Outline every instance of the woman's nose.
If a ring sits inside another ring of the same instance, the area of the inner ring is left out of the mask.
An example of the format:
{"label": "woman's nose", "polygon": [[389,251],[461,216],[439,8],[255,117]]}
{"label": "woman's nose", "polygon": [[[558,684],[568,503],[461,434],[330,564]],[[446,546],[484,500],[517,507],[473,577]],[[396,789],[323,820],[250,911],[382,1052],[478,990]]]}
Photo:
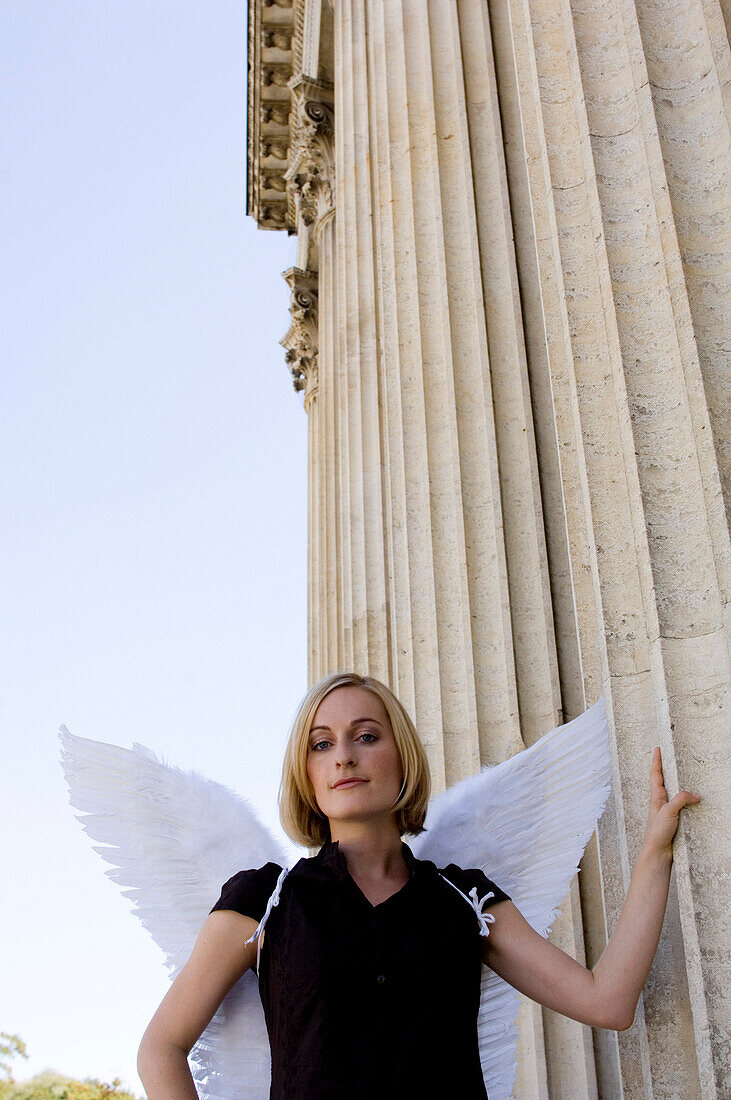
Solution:
{"label": "woman's nose", "polygon": [[336,754],[336,761],[338,765],[344,766],[348,764],[353,764],[355,755],[353,748],[351,744],[345,744],[338,747]]}

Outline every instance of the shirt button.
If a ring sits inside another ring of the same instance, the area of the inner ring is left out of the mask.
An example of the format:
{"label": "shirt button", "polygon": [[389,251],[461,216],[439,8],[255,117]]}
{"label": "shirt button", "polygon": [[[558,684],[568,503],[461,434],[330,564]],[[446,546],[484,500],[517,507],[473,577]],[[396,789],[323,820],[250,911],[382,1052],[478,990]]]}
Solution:
{"label": "shirt button", "polygon": [[384,982],[385,980],[385,976],[381,974],[379,974],[376,979],[376,981],[380,984]]}

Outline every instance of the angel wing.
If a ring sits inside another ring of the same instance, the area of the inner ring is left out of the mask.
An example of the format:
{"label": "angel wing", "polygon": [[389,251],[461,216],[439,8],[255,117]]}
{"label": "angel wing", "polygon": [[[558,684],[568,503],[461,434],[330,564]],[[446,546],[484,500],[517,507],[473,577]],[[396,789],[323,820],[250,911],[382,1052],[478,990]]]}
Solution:
{"label": "angel wing", "polygon": [[[136,915],[162,949],[173,978],[186,961],[222,882],[244,866],[256,867],[270,861],[284,867],[286,855],[246,801],[231,790],[197,773],[179,770],[136,742],[131,750],[75,736],[61,726],[62,762],[76,815],[91,838],[102,843],[93,847],[113,868],[106,873],[134,903]],[[464,780],[432,799],[427,817],[428,831],[409,844],[416,855],[443,867],[450,862],[480,868],[508,892],[535,929],[547,935],[609,792],[609,769],[605,711],[602,699],[589,712],[548,734],[509,761]],[[191,1053],[194,1079],[204,1100],[268,1100],[272,1058],[255,974],[249,970],[229,993]],[[491,1100],[510,1098],[515,1076],[517,992],[485,968],[478,1025],[483,1071]]]}
{"label": "angel wing", "polygon": [[[442,867],[451,862],[464,867],[478,867],[508,894],[526,919],[543,937],[547,935],[564,899],[586,845],[602,813],[610,790],[610,760],[606,710],[603,695],[595,705],[573,720],[544,735],[530,747],[498,766],[485,768],[432,798],[425,823],[426,831],[409,843],[415,855]],[[495,974],[483,967],[478,1032],[483,1073],[490,1100],[510,1100],[517,1071],[516,1055],[519,994]]]}
{"label": "angel wing", "polygon": [[[271,861],[284,867],[287,858],[280,844],[258,818],[251,806],[235,792],[193,771],[187,772],[165,762],[144,746],[136,743],[131,750],[76,736],[61,725],[62,763],[69,789],[71,805],[84,813],[75,815],[95,843],[94,850],[113,867],[105,872],[134,903],[134,913],[163,951],[172,979],[186,962],[201,927],[219,893],[221,884],[243,867],[257,867]],[[271,1080],[270,1047],[255,973],[250,970],[236,983],[191,1052],[193,1078],[204,1100],[268,1100]]]}

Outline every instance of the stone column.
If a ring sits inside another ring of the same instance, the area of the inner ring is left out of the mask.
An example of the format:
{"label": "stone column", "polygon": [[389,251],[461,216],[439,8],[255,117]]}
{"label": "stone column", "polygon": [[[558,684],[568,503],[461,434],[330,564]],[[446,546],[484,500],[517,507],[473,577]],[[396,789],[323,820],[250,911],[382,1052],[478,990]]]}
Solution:
{"label": "stone column", "polygon": [[[718,0],[686,0],[679,2],[644,0],[627,11],[628,45],[639,81],[648,80],[652,103],[651,172],[662,217],[662,234],[672,308],[675,314],[680,353],[686,365],[686,380],[694,439],[704,483],[708,512],[719,566],[724,567],[724,527],[715,498],[719,473],[727,510],[731,510],[731,312],[728,308],[731,192],[728,167],[731,162],[731,54]],[[642,117],[650,120],[649,103]]]}
{"label": "stone column", "polygon": [[[370,223],[371,211],[367,161],[368,114],[362,62],[363,40],[353,39],[342,26],[348,15],[335,5],[334,46],[335,58],[335,175],[338,200],[334,244],[337,268],[339,321],[339,381],[343,439],[347,439],[344,494],[341,506],[348,535],[343,577],[348,590],[349,610],[342,659],[348,667],[368,668],[375,677],[389,679],[389,631],[386,611],[387,553],[382,479],[383,455],[380,427],[378,376],[378,347],[376,339],[374,261]],[[339,78],[347,70],[347,79]]]}
{"label": "stone column", "polygon": [[[555,933],[564,948],[595,963],[617,916],[645,824],[648,756],[655,741],[664,746],[668,780],[696,786],[718,801],[721,766],[691,764],[699,736],[710,759],[723,742],[724,716],[713,704],[729,680],[722,619],[728,603],[729,540],[721,506],[719,465],[723,417],[713,355],[704,375],[688,301],[638,27],[653,16],[616,3],[599,20],[593,7],[553,0],[544,3],[399,0],[336,0],[335,13],[336,151],[338,188],[351,188],[353,220],[340,226],[338,260],[349,309],[359,312],[356,344],[341,344],[356,395],[377,348],[393,682],[414,711],[430,750],[437,782],[451,783],[481,762],[499,759],[585,707],[603,690],[610,694],[616,729],[616,805],[604,816],[600,845],[587,853],[583,894],[588,925],[585,940],[576,888]],[[689,858],[681,835],[665,936],[634,1028],[628,1035],[595,1037],[550,1012],[525,1018],[521,1095],[609,1095],[621,1080],[627,1093],[714,1090],[707,1004],[720,1023],[725,1004],[704,950],[728,935],[714,890],[722,880],[724,852],[698,826]],[[709,872],[701,904],[690,866]],[[671,1018],[661,1008],[668,988],[678,1005]],[[715,299],[704,282],[706,318]],[[704,718],[690,700],[707,699]]]}
{"label": "stone column", "polygon": [[[390,587],[392,681],[412,709],[429,748],[436,784],[453,782],[485,763],[505,758],[562,719],[538,470],[488,21],[482,3],[392,3],[340,0],[335,5],[336,154],[338,259],[350,309],[357,312],[357,340],[347,358],[348,371],[363,372],[367,360],[380,389],[381,448]],[[596,1094],[591,1040],[577,1024],[552,1014],[544,1020],[539,1008],[526,1007],[521,1061],[538,1094],[547,1092],[545,1043],[553,1064],[556,1089],[564,1082],[588,1097]],[[567,951],[584,958],[578,893],[573,892],[556,938]],[[350,193],[353,215],[346,220],[343,207]],[[376,411],[366,430],[376,432],[379,415]]]}
{"label": "stone column", "polygon": [[262,226],[299,232],[298,266],[285,274],[292,292],[292,328],[283,342],[309,417],[309,680],[339,666],[370,671],[392,685],[411,712],[427,746],[436,790],[510,755],[605,694],[612,718],[613,795],[555,926],[553,941],[593,967],[617,920],[645,829],[650,751],[661,744],[667,785],[700,790],[704,802],[683,815],[662,939],[633,1027],[622,1035],[588,1029],[524,1002],[515,1098],[722,1097],[731,1092],[727,1030],[729,927],[722,887],[728,874],[729,812],[724,783],[727,766],[731,546],[725,509],[729,498],[728,275],[731,55],[717,0],[491,0],[250,0],[250,208]]}
{"label": "stone column", "polygon": [[288,349],[287,360],[297,363],[305,348],[306,359],[302,372],[309,384],[304,397],[309,420],[310,482],[308,493],[308,583],[315,606],[309,609],[309,679],[317,679],[339,664],[341,625],[345,618],[342,605],[340,538],[342,531],[342,512],[339,488],[341,477],[336,408],[337,341],[338,319],[334,256],[334,179],[332,85],[296,73],[289,81],[292,102],[291,135],[286,179],[300,231],[299,253],[310,270],[294,269],[283,274],[292,290],[293,326],[281,342]]}
{"label": "stone column", "polygon": [[[436,783],[450,782],[475,770],[482,757],[500,759],[520,746],[508,583],[483,298],[469,160],[464,161],[465,103],[454,82],[460,49],[452,4],[337,2],[336,13],[344,40],[352,40],[359,65],[351,79],[362,82],[361,110],[368,113],[368,155],[359,168],[370,193],[378,311],[373,321],[380,360],[388,529],[392,548],[393,682],[413,707],[432,752]],[[431,53],[446,32],[452,70],[433,63]],[[445,80],[444,94],[435,94],[435,80]]]}
{"label": "stone column", "polygon": [[[722,514],[718,450],[711,445],[711,417],[723,420],[716,390],[704,384],[697,351],[708,332],[694,333],[667,181],[672,178],[658,135],[665,91],[648,80],[639,23],[663,21],[662,40],[686,55],[681,5],[604,5],[601,20],[591,5],[492,0],[491,12],[519,269],[544,484],[563,496],[563,513],[546,511],[550,569],[562,581],[569,561],[577,611],[572,624],[569,605],[556,618],[562,682],[571,687],[583,663],[586,687],[603,668],[609,669],[617,746],[619,813],[601,822],[602,880],[592,872],[586,885],[589,961],[595,962],[616,917],[644,828],[647,786],[636,782],[646,771],[652,744],[662,744],[668,784],[702,790],[708,804],[678,836],[673,884],[663,939],[634,1029],[620,1037],[620,1078],[626,1095],[723,1095],[728,1067],[721,1022],[729,1012],[711,959],[728,955],[728,930],[719,896],[728,844],[727,804],[720,791],[729,725],[722,705],[729,678],[723,625],[728,606],[729,535]],[[708,219],[719,197],[705,186],[705,144],[696,161],[688,144],[672,152],[684,165],[685,187],[704,199]],[[614,1052],[601,1035],[597,1051],[601,1092],[612,1096],[619,1085]],[[571,656],[578,640],[580,664]]]}
{"label": "stone column", "polygon": [[304,392],[304,405],[308,420],[308,675],[315,675],[318,668],[323,642],[320,629],[321,609],[326,605],[321,589],[322,568],[321,535],[322,463],[321,442],[323,434],[320,409],[318,367],[318,279],[316,273],[295,267],[282,273],[291,291],[290,314],[293,322],[281,343],[286,349],[286,361],[292,374],[295,390]]}

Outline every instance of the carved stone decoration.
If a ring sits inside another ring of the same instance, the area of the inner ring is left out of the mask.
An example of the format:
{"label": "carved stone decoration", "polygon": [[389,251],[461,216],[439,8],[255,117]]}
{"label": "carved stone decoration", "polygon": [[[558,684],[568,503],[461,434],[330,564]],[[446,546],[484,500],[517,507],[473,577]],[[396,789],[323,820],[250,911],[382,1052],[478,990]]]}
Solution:
{"label": "carved stone decoration", "polygon": [[287,229],[287,205],[285,201],[275,201],[268,198],[260,202],[260,214],[262,227],[270,228],[283,229]]}
{"label": "carved stone decoration", "polygon": [[289,121],[289,104],[287,101],[279,100],[277,101],[264,101],[262,108],[262,122],[266,124],[271,123],[283,127],[288,125]]}
{"label": "carved stone decoration", "polygon": [[318,277],[316,273],[293,267],[282,273],[291,291],[290,312],[292,319],[289,329],[280,342],[286,350],[285,360],[291,372],[295,391],[305,390],[305,402],[306,408],[317,387],[318,323]]}
{"label": "carved stone decoration", "polygon": [[286,52],[290,52],[292,47],[292,28],[275,26],[263,28],[263,43],[264,47],[278,49]]}
{"label": "carved stone decoration", "polygon": [[291,125],[290,117],[291,95],[288,85],[293,73],[294,0],[249,0],[249,57],[247,210],[257,221],[261,228],[295,231],[294,219],[290,216],[291,200],[286,199],[288,155]]}
{"label": "carved stone decoration", "polygon": [[263,65],[262,72],[262,86],[267,87],[274,86],[286,88],[291,77],[291,65],[284,63],[272,62]]}
{"label": "carved stone decoration", "polygon": [[262,140],[261,147],[262,158],[265,160],[271,157],[279,161],[286,161],[287,156],[288,142],[286,138],[268,137]]}
{"label": "carved stone decoration", "polygon": [[334,133],[333,98],[332,85],[328,82],[311,80],[305,76],[296,76],[288,83],[292,96],[292,111],[290,122],[289,166],[285,174],[294,216],[300,215],[304,224],[313,227],[314,236],[317,241],[324,226],[334,213],[334,178],[335,174],[333,141]]}

